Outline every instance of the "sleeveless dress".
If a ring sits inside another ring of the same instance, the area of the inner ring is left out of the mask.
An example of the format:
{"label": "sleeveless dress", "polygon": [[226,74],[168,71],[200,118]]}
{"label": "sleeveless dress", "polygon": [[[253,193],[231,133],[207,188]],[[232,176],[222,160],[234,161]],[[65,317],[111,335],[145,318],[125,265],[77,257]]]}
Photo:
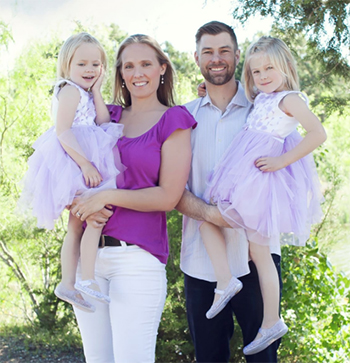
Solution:
{"label": "sleeveless dress", "polygon": [[234,228],[243,228],[250,242],[266,245],[282,244],[305,245],[310,233],[311,225],[320,222],[323,215],[320,204],[323,200],[321,188],[312,154],[308,155],[284,168],[274,172],[261,172],[253,163],[260,157],[276,157],[294,148],[303,138],[296,130],[298,123],[296,119],[285,114],[278,106],[281,100],[290,93],[298,93],[307,101],[306,97],[299,92],[291,91],[284,91],[269,94],[261,93],[256,97],[253,108],[242,131],[236,136],[209,177],[208,186],[204,195],[204,199],[217,205],[224,219]]}
{"label": "sleeveless dress", "polygon": [[55,85],[52,106],[53,117],[56,125],[56,120],[58,105],[58,95],[63,85],[68,84],[78,88],[80,95],[80,99],[71,128],[57,137],[55,125],[39,137],[33,145],[35,150],[28,160],[28,170],[24,178],[24,187],[19,202],[20,211],[25,212],[30,210],[37,219],[38,227],[52,229],[55,223],[66,206],[71,204],[75,195],[85,192],[90,189],[86,185],[80,168],[61,146],[61,142],[73,149],[92,163],[99,171],[103,180],[99,186],[91,189],[93,192],[116,187],[116,178],[121,169],[114,159],[119,155],[116,146],[116,142],[122,135],[123,126],[115,123],[105,123],[99,126],[95,124],[96,112],[93,100],[92,94],[83,89],[69,80],[61,80]]}

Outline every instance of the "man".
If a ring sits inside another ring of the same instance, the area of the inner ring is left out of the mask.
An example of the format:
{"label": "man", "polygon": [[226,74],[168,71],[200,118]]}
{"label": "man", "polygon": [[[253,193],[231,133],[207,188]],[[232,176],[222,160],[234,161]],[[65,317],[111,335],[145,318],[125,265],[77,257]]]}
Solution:
{"label": "man", "polygon": [[[246,98],[241,84],[235,80],[235,70],[240,58],[236,36],[232,28],[225,24],[214,21],[204,25],[197,31],[195,59],[205,79],[207,94],[204,98],[199,98],[185,105],[198,122],[197,128],[192,131],[192,167],[189,178],[188,187],[176,208],[184,214],[183,225],[183,236],[181,256],[181,268],[184,273],[187,314],[191,335],[194,343],[197,362],[228,362],[230,355],[229,344],[234,332],[233,317],[234,312],[243,333],[244,346],[254,340],[261,325],[263,314],[263,305],[256,268],[249,259],[248,244],[245,234],[230,228],[223,228],[231,272],[243,282],[243,288],[214,319],[207,319],[205,315],[213,303],[214,290],[216,286],[214,270],[199,233],[198,221],[209,221],[221,227],[229,227],[215,206],[208,205],[201,199],[204,193],[208,176],[234,137],[241,129],[252,106]],[[246,356],[247,362],[276,362],[279,340],[261,352],[254,355]],[[280,277],[280,248],[271,252]]]}

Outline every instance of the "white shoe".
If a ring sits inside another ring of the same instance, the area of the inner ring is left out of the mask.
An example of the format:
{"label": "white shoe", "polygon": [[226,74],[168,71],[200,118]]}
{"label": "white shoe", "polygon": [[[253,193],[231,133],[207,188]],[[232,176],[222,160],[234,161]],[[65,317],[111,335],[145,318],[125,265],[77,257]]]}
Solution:
{"label": "white shoe", "polygon": [[77,290],[95,299],[108,304],[110,303],[110,297],[106,295],[99,291],[90,288],[89,286],[93,285],[91,284],[96,284],[98,287],[98,284],[96,280],[80,280],[82,281],[77,281],[74,286]]}
{"label": "white shoe", "polygon": [[280,318],[275,325],[268,329],[264,328],[260,328],[259,331],[261,337],[253,341],[245,347],[244,346],[243,353],[246,355],[250,355],[255,354],[265,349],[275,341],[280,338],[288,332],[288,328],[284,322]]}
{"label": "white shoe", "polygon": [[89,312],[95,312],[95,306],[94,306],[87,301],[82,298],[79,291],[75,290],[69,290],[64,287],[63,287],[62,283],[59,283],[54,292],[56,296],[62,300],[67,302],[84,311]]}
{"label": "white shoe", "polygon": [[210,319],[214,317],[225,308],[225,307],[231,298],[235,295],[241,290],[243,286],[242,282],[235,277],[232,277],[228,285],[224,290],[221,290],[215,289],[214,292],[221,295],[219,299],[215,302],[207,312],[206,315],[207,318]]}

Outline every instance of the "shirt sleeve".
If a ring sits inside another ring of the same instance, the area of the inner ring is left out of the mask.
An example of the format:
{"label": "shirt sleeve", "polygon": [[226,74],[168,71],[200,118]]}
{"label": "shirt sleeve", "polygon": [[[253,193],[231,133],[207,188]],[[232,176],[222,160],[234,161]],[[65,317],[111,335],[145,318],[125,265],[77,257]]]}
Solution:
{"label": "shirt sleeve", "polygon": [[162,123],[160,126],[160,131],[159,135],[160,137],[160,141],[163,143],[172,133],[178,129],[182,129],[184,130],[190,128],[194,129],[198,125],[194,118],[184,106],[175,106],[168,110],[163,118]]}
{"label": "shirt sleeve", "polygon": [[121,114],[123,109],[121,106],[117,105],[107,105],[107,108],[110,114],[111,120],[111,122],[119,123],[120,117],[121,119]]}

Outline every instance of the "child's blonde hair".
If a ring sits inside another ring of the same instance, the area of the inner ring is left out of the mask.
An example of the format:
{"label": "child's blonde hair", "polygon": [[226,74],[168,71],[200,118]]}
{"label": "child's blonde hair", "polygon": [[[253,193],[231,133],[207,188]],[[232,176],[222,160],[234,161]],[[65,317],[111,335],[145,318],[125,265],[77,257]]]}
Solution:
{"label": "child's blonde hair", "polygon": [[106,69],[107,65],[107,57],[105,51],[102,46],[100,42],[95,38],[89,34],[85,32],[80,32],[82,33],[75,34],[71,36],[66,40],[61,49],[58,56],[57,69],[57,79],[69,79],[70,67],[73,56],[78,47],[85,43],[90,43],[95,45],[100,50],[101,54],[101,60],[103,68]]}
{"label": "child's blonde hair", "polygon": [[271,63],[277,70],[281,72],[284,78],[284,87],[288,90],[299,90],[299,80],[296,67],[296,64],[290,50],[282,40],[268,36],[263,36],[256,42],[251,45],[250,46],[247,51],[243,68],[243,80],[245,88],[245,92],[248,99],[252,102],[259,92],[254,85],[253,76],[250,67],[250,60],[257,52],[264,52],[269,59]]}

